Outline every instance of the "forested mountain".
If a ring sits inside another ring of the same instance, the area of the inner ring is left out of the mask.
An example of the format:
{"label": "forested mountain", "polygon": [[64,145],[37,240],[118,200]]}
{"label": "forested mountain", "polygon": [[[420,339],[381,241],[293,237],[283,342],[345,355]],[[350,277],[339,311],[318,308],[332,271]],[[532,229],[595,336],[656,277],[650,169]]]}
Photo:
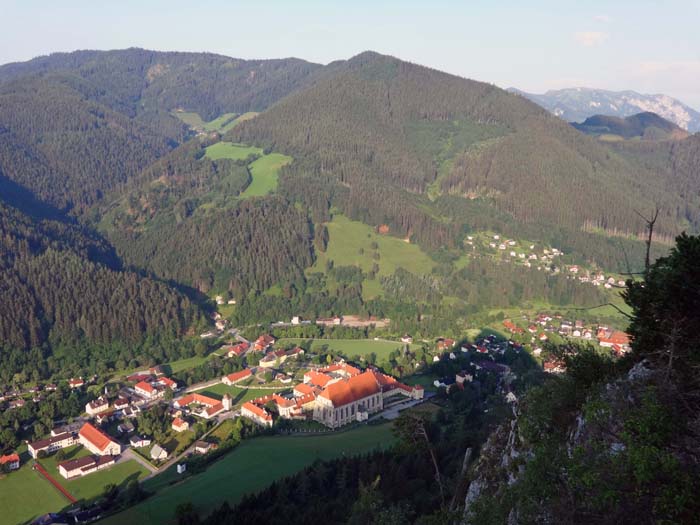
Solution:
{"label": "forested mountain", "polygon": [[[32,369],[41,363],[42,371],[36,370],[40,377],[55,373],[60,365],[52,356],[55,349],[66,344],[84,343],[88,348],[107,347],[114,343],[138,343],[150,336],[168,338],[182,335],[201,321],[203,316],[199,308],[186,297],[165,284],[122,269],[112,247],[99,237],[53,212],[44,204],[33,201],[0,175],[0,342],[0,358],[4,380],[26,367],[27,359],[32,359]],[[47,357],[54,367],[45,365]],[[24,350],[33,348],[31,355]]]}
{"label": "forested mountain", "polygon": [[183,106],[210,119],[224,112],[259,111],[302,85],[319,66],[295,59],[247,61],[203,53],[162,53],[137,49],[107,52],[86,51],[42,57],[28,62],[0,66],[0,168],[6,176],[32,190],[41,198],[60,208],[81,213],[100,200],[104,193],[119,187],[187,137],[189,129],[169,112]]}
{"label": "forested mountain", "polygon": [[652,112],[644,112],[623,118],[604,115],[595,115],[588,118],[582,123],[572,123],[573,127],[584,133],[595,136],[611,136],[627,139],[658,140],[675,140],[687,138],[689,134],[677,125]]}
{"label": "forested mountain", "polygon": [[631,90],[621,91],[613,91],[591,88],[578,87],[555,90],[550,90],[543,94],[537,94],[527,93],[514,88],[509,88],[510,91],[526,97],[566,121],[582,122],[589,117],[600,114],[624,118],[642,112],[653,112],[685,129],[692,133],[700,130],[700,113],[682,102],[669,96],[661,94],[642,94]]}
{"label": "forested mountain", "polygon": [[[677,233],[681,219],[675,211],[683,203],[679,196],[668,192],[664,179],[582,134],[525,99],[486,84],[463,79],[375,53],[365,53],[346,62],[331,64],[323,77],[308,88],[283,99],[261,115],[228,132],[232,139],[264,145],[300,159],[288,169],[291,178],[304,185],[306,203],[323,207],[324,202],[336,204],[349,215],[372,224],[389,223],[400,235],[411,235],[430,247],[452,244],[461,226],[450,210],[436,208],[427,197],[442,194],[453,194],[494,205],[520,222],[560,225],[576,231],[582,228],[637,233],[641,228],[634,210],[652,208],[656,203],[663,209],[656,231],[669,235]],[[320,190],[324,197],[313,195]]]}

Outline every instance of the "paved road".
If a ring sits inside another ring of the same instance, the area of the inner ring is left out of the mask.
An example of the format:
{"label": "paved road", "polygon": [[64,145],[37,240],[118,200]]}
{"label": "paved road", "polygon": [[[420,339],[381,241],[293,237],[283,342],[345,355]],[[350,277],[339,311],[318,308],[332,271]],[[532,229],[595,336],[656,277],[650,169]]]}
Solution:
{"label": "paved road", "polygon": [[126,448],[122,453],[120,458],[118,462],[131,460],[132,459],[136,461],[147,469],[150,473],[148,477],[150,477],[155,474],[158,473],[158,469],[151,464],[130,448]]}

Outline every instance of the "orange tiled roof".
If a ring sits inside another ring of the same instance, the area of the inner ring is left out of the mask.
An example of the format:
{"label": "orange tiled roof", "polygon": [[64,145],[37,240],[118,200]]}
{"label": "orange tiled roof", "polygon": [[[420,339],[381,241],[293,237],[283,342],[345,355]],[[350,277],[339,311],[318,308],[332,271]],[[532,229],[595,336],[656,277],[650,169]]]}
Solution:
{"label": "orange tiled roof", "polygon": [[299,393],[305,396],[306,395],[314,395],[316,391],[313,387],[309,385],[304,383],[300,383],[294,387],[294,391]]}
{"label": "orange tiled roof", "polygon": [[0,456],[0,465],[3,465],[7,463],[13,463],[18,462],[20,461],[20,457],[16,452],[12,454]]}
{"label": "orange tiled roof", "polygon": [[262,408],[250,402],[246,402],[242,405],[242,409],[245,409],[262,418],[266,420],[271,420],[272,418],[268,412]]}
{"label": "orange tiled roof", "polygon": [[330,382],[332,378],[325,374],[314,371],[311,371],[304,375],[309,378],[311,383],[320,387],[324,387]]}
{"label": "orange tiled roof", "polygon": [[230,382],[235,382],[245,378],[251,375],[252,375],[252,373],[250,369],[245,369],[228,375],[227,378]]}
{"label": "orange tiled roof", "polygon": [[181,407],[189,405],[193,403],[197,403],[211,407],[215,405],[220,403],[220,401],[203,395],[201,394],[195,393],[184,396],[176,401],[178,407]]}
{"label": "orange tiled roof", "polygon": [[335,407],[345,405],[350,403],[377,393],[381,391],[381,387],[376,374],[370,370],[365,371],[365,372],[347,379],[330,384],[319,396],[330,400]]}
{"label": "orange tiled roof", "polygon": [[140,381],[142,382],[137,383],[134,388],[138,388],[138,389],[151,393],[156,390],[155,389],[152,385],[144,381]]}
{"label": "orange tiled roof", "polygon": [[81,428],[79,432],[80,436],[86,439],[100,450],[103,450],[113,442],[111,438],[101,431],[89,423],[85,423]]}

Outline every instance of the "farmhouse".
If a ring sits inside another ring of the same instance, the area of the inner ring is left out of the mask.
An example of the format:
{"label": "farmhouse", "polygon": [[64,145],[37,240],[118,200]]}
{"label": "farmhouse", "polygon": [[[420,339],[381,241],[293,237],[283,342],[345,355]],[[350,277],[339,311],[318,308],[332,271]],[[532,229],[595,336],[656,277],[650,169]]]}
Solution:
{"label": "farmhouse", "polygon": [[113,455],[118,455],[121,451],[121,446],[110,438],[109,436],[89,423],[85,423],[81,429],[78,436],[80,443],[94,454],[102,456]]}
{"label": "farmhouse", "polygon": [[597,336],[601,347],[611,348],[615,345],[619,346],[621,349],[625,350],[629,349],[630,337],[627,333],[621,331],[617,331],[606,329],[599,330]]}
{"label": "farmhouse", "polygon": [[71,389],[75,388],[79,388],[83,386],[85,384],[83,379],[81,378],[71,378],[69,381],[69,385]]}
{"label": "farmhouse", "polygon": [[161,377],[155,382],[158,384],[164,387],[169,388],[174,391],[178,388],[177,382],[169,378],[165,377]]}
{"label": "farmhouse", "polygon": [[105,455],[103,456],[87,456],[80,458],[63,462],[58,465],[59,472],[65,479],[70,479],[83,476],[111,466],[116,463],[116,456]]}
{"label": "farmhouse", "polygon": [[228,375],[222,378],[222,383],[229,386],[248,378],[252,376],[252,371],[249,369],[245,369]]}
{"label": "farmhouse", "polygon": [[19,469],[20,465],[20,457],[16,452],[11,454],[5,455],[0,456],[0,467],[9,469],[10,470],[15,470]]}
{"label": "farmhouse", "polygon": [[35,459],[37,459],[39,451],[44,451],[48,454],[60,449],[62,449],[74,445],[76,441],[74,434],[69,432],[65,432],[49,438],[33,442],[28,444],[28,453]]}
{"label": "farmhouse", "polygon": [[290,358],[296,358],[304,354],[304,350],[298,347],[288,351],[280,349],[269,353],[260,361],[259,366],[266,368],[273,367],[283,363]]}

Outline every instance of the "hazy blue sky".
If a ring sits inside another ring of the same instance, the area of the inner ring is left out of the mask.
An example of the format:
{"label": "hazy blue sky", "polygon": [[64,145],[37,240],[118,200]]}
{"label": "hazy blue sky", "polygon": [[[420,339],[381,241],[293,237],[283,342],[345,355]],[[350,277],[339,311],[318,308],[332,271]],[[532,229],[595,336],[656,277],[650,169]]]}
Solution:
{"label": "hazy blue sky", "polygon": [[72,1],[0,0],[0,63],[25,60],[50,52],[80,49],[109,49],[135,46],[160,50],[210,51],[241,58],[264,58],[293,56],[324,63],[370,49],[471,78],[537,92],[559,87],[582,86],[671,94],[700,109],[700,0],[536,1],[375,1],[357,0],[350,2],[302,0],[273,1],[157,0]]}

